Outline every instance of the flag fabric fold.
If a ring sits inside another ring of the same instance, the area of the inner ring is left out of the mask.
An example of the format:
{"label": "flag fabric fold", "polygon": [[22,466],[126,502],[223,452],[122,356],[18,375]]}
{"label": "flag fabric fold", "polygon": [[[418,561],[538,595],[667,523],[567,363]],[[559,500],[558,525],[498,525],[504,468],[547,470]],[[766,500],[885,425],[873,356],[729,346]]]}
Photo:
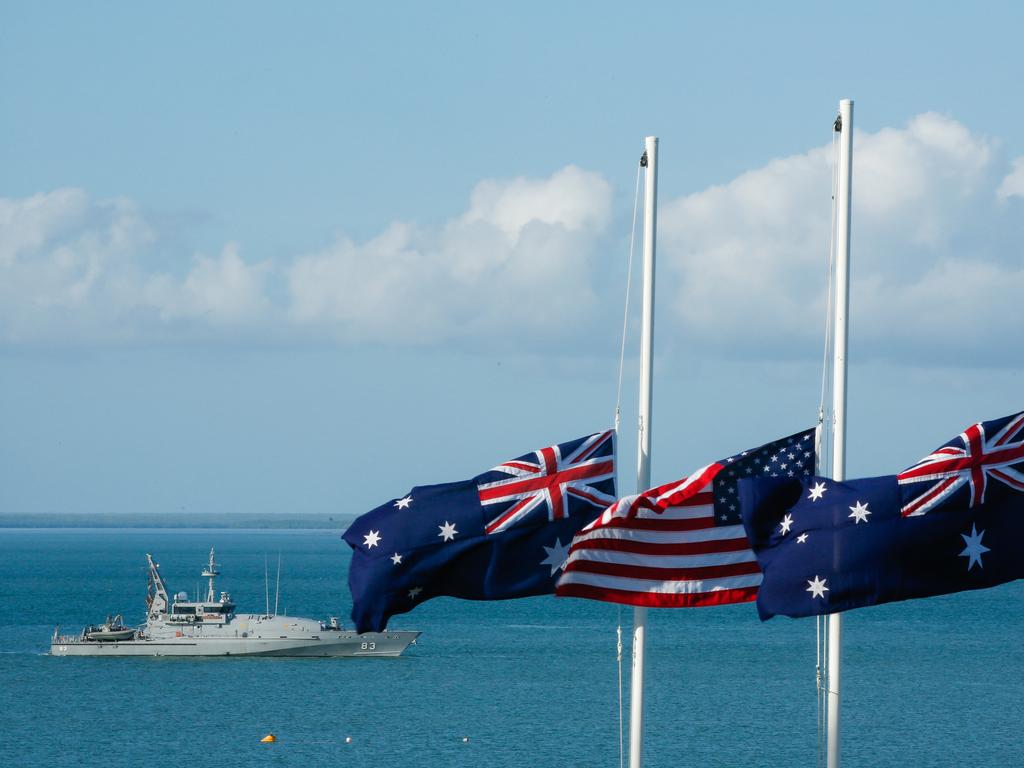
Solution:
{"label": "flag fabric fold", "polygon": [[836,482],[822,477],[744,480],[739,491],[744,525],[765,577],[756,602],[762,620],[776,615],[803,616],[827,614],[883,603],[989,587],[1024,577],[1024,417],[1023,413],[973,425],[910,468],[896,475]]}
{"label": "flag fabric fold", "polygon": [[735,455],[701,468],[683,479],[619,500],[574,538],[564,572],[558,582],[556,594],[561,597],[578,597],[648,607],[695,607],[753,601],[762,576],[740,520],[737,484],[740,478],[758,475],[770,477],[801,477],[813,475],[815,463],[815,429],[810,429]]}
{"label": "flag fabric fold", "polygon": [[564,564],[572,536],[615,500],[615,433],[610,430],[527,453],[466,481],[417,487],[357,518],[342,536],[353,550],[348,580],[353,600],[352,618],[359,632],[384,630],[391,616],[408,612],[427,599],[443,596],[480,600],[517,598],[554,592],[555,577]]}

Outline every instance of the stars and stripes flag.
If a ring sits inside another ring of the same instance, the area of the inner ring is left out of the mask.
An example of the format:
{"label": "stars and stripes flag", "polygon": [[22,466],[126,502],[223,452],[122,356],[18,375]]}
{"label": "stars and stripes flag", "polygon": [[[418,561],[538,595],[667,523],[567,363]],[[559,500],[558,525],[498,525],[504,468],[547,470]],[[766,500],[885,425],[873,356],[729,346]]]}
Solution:
{"label": "stars and stripes flag", "polygon": [[651,607],[693,607],[745,602],[755,599],[762,576],[740,519],[737,481],[754,476],[797,478],[812,476],[815,465],[815,429],[809,429],[710,464],[682,479],[618,501],[574,537],[563,573],[556,586],[556,595]]}
{"label": "stars and stripes flag", "polygon": [[408,612],[431,597],[446,596],[478,600],[497,600],[552,593],[573,536],[615,500],[615,432],[610,430],[532,451],[466,480],[415,487],[355,519],[343,537],[353,550],[348,580],[353,600],[352,617],[359,632],[384,630],[391,616]]}

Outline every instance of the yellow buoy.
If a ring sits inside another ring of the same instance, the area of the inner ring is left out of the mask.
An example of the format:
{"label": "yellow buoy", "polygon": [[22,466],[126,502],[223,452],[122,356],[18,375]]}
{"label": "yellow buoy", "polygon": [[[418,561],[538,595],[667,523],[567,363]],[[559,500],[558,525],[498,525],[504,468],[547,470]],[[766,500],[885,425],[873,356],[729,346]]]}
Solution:
{"label": "yellow buoy", "polygon": [[277,738],[274,734],[270,733],[263,737],[260,741],[260,743],[272,743],[276,742]]}

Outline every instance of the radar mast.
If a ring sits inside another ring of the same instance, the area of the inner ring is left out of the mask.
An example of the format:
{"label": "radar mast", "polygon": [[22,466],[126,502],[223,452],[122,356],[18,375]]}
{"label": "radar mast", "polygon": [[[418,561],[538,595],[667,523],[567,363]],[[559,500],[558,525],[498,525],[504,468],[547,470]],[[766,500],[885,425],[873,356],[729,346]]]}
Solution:
{"label": "radar mast", "polygon": [[206,603],[212,603],[217,602],[215,595],[214,583],[215,577],[220,575],[217,569],[218,564],[215,561],[215,549],[211,547],[208,564],[204,569],[201,576],[209,579]]}

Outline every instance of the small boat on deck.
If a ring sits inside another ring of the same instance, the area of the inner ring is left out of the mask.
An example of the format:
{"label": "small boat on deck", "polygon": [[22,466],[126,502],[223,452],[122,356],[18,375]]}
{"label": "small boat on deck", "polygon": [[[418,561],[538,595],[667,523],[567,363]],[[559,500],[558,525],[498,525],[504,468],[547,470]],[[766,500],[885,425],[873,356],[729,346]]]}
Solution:
{"label": "small boat on deck", "polygon": [[98,626],[88,626],[82,632],[86,640],[98,642],[110,642],[130,640],[135,639],[136,629],[123,625],[123,615],[119,614],[112,617],[108,615],[106,622]]}

